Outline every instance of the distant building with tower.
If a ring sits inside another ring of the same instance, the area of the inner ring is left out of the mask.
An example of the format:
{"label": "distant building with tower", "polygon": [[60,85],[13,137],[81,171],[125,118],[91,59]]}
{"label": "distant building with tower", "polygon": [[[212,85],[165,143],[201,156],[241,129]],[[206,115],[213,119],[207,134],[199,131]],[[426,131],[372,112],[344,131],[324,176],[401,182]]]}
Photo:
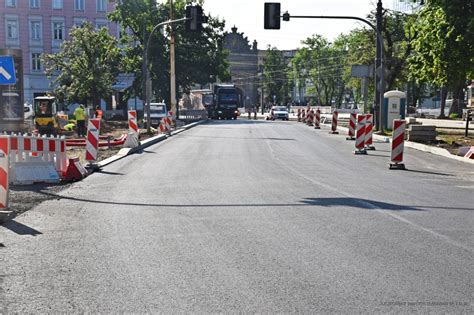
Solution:
{"label": "distant building with tower", "polygon": [[[228,60],[230,64],[231,81],[244,91],[244,104],[246,107],[256,104],[261,104],[261,86],[264,60],[268,50],[259,50],[257,41],[255,39],[250,46],[249,39],[234,26],[232,32],[225,34],[224,44],[224,48],[229,51],[229,55]],[[304,102],[306,92],[305,88],[295,85],[291,95],[291,99]],[[282,50],[283,55],[288,65],[295,55],[297,50]]]}
{"label": "distant building with tower", "polygon": [[237,27],[231,28],[232,32],[226,34],[224,41],[224,48],[229,51],[228,59],[230,66],[231,81],[243,90],[244,98],[244,106],[247,107],[252,106],[259,103],[258,86],[259,77],[258,76],[259,71],[258,62],[258,45],[255,40],[251,46],[248,39],[243,33],[237,32]]}

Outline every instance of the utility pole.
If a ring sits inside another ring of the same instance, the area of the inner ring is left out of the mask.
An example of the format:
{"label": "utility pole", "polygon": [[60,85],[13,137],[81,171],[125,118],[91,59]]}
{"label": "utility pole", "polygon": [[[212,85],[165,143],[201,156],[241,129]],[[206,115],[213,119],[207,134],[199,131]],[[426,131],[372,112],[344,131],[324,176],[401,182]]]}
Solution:
{"label": "utility pole", "polygon": [[[177,120],[179,116],[177,103],[176,96],[176,85],[175,62],[175,41],[173,29],[173,25],[170,25],[170,102],[171,112],[175,113]],[[170,10],[170,20],[173,20],[173,0],[169,0]]]}
{"label": "utility pole", "polygon": [[382,0],[378,0],[376,12],[376,53],[375,90],[375,107],[376,111],[374,116],[378,118],[378,124],[377,124],[379,132],[383,134],[384,132],[383,125],[384,127],[384,113],[383,109],[385,80],[384,79],[384,68],[382,34],[382,27],[383,13]]}

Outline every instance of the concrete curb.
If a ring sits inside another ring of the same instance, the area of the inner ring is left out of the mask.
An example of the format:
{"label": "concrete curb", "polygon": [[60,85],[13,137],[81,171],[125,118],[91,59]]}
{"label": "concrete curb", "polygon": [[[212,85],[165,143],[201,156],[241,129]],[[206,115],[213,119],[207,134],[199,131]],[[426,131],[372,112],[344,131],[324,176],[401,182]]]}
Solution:
{"label": "concrete curb", "polygon": [[142,141],[140,145],[134,148],[124,148],[120,150],[117,154],[98,163],[99,167],[103,167],[111,164],[128,156],[138,152],[150,146],[158,143],[178,134],[201,124],[207,122],[207,120],[202,120],[197,122],[186,125],[174,131],[172,131],[170,135],[163,134],[152,137]]}
{"label": "concrete curb", "polygon": [[[415,142],[409,141],[405,141],[405,147],[407,147],[421,151],[444,157],[456,160],[462,162],[474,165],[474,160],[458,156],[451,154],[448,150],[441,148],[431,146]],[[387,142],[387,138],[391,144],[391,138],[386,136],[376,135],[374,134],[372,138],[380,141]],[[348,128],[344,127],[338,126],[338,130],[342,131],[346,133],[348,132]]]}

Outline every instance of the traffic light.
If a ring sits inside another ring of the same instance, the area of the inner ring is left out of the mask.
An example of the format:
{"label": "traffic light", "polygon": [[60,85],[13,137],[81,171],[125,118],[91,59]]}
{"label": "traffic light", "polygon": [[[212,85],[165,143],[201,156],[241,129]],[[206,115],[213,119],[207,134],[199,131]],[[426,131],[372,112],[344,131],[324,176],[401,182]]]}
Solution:
{"label": "traffic light", "polygon": [[186,31],[191,32],[198,32],[202,31],[202,24],[208,22],[208,17],[203,15],[203,11],[202,7],[198,5],[193,5],[195,6],[187,6],[186,9],[186,16],[187,20],[185,22],[185,27]]}
{"label": "traffic light", "polygon": [[264,29],[280,29],[280,18],[281,4],[279,3],[265,3],[264,14]]}

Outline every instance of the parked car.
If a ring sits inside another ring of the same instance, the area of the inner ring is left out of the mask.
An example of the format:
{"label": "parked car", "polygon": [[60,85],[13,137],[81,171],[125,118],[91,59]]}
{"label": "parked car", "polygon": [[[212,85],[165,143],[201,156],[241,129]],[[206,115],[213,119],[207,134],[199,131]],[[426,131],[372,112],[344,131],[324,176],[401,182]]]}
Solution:
{"label": "parked car", "polygon": [[[167,108],[165,103],[150,103],[150,110],[151,126],[156,127],[160,125],[161,119],[167,117]],[[145,110],[144,115],[144,119],[143,121],[145,125],[147,122],[147,114]]]}

